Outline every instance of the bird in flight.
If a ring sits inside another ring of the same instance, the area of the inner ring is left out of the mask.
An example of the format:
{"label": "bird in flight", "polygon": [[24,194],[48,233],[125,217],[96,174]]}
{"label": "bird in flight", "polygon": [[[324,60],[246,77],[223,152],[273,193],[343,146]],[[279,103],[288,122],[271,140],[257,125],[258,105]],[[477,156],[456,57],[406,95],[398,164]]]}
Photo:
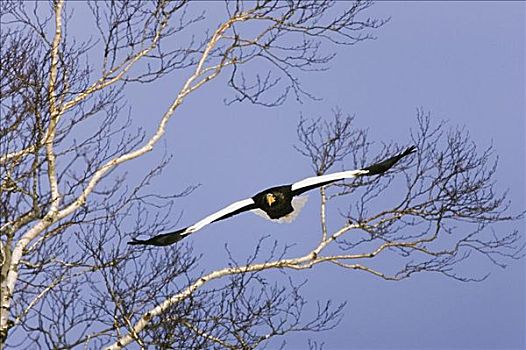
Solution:
{"label": "bird in flight", "polygon": [[193,225],[179,230],[158,235],[145,240],[135,239],[127,243],[133,245],[145,245],[164,246],[172,244],[214,222],[219,221],[249,210],[270,220],[281,222],[291,222],[297,215],[307,200],[305,196],[297,197],[307,191],[341,180],[363,176],[369,176],[381,174],[387,171],[401,159],[417,150],[414,145],[395,155],[383,161],[362,169],[345,171],[325,175],[310,177],[294,183],[270,188],[260,192],[250,198],[235,202],[224,208],[204,218]]}

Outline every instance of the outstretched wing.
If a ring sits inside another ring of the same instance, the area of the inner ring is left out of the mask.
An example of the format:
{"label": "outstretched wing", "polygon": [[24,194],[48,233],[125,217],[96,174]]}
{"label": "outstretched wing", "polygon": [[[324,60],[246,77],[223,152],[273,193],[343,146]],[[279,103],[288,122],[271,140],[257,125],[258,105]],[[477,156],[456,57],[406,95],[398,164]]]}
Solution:
{"label": "outstretched wing", "polygon": [[291,189],[294,196],[296,196],[305,192],[321,186],[329,184],[333,182],[345,179],[358,177],[359,176],[368,176],[380,174],[386,171],[396,164],[402,158],[416,151],[416,146],[412,146],[398,154],[383,161],[362,169],[352,170],[319,176],[311,177],[307,178],[293,184]]}
{"label": "outstretched wing", "polygon": [[334,173],[320,176],[310,177],[302,180],[293,184],[291,188],[293,195],[296,196],[313,189],[337,181],[344,179],[352,178],[365,175],[369,172],[366,170],[358,169],[360,170],[352,170]]}
{"label": "outstretched wing", "polygon": [[233,203],[226,207],[208,216],[189,227],[172,232],[161,234],[145,240],[141,240],[135,239],[127,243],[133,245],[147,245],[164,246],[172,244],[197,231],[209,224],[216,221],[222,220],[240,213],[246,211],[256,208],[254,201],[250,198]]}

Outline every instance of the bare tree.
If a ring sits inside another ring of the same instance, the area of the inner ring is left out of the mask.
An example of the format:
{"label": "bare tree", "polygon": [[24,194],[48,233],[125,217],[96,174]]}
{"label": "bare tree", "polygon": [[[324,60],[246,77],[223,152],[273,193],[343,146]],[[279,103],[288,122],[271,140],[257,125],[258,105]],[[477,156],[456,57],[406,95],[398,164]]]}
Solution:
{"label": "bare tree", "polygon": [[[292,256],[287,248],[263,238],[244,262],[231,259],[225,268],[212,271],[198,271],[199,256],[185,242],[164,250],[130,249],[125,243],[134,235],[161,231],[169,226],[174,200],[192,192],[192,186],[170,194],[155,194],[148,188],[171,158],[166,154],[141,176],[126,174],[124,165],[158,149],[168,123],[186,97],[221,75],[234,93],[225,102],[246,101],[267,106],[278,106],[290,95],[299,100],[313,97],[302,87],[298,72],[325,69],[332,56],[321,45],[351,45],[372,37],[370,32],[385,22],[363,17],[371,2],[295,1],[235,1],[213,6],[223,10],[219,25],[210,28],[200,4],[183,1],[152,1],[88,2],[83,13],[90,13],[97,34],[84,40],[76,40],[73,17],[82,5],[56,0],[49,4],[1,1],[0,134],[1,199],[0,218],[1,299],[0,338],[4,346],[66,348],[82,347],[120,349],[134,342],[143,347],[248,349],[263,346],[276,337],[295,331],[320,331],[337,325],[343,305],[320,304],[312,319],[304,315],[303,287],[284,276],[282,281],[271,282],[266,274],[276,269],[301,270],[326,262],[364,271],[386,279],[402,279],[422,271],[435,271],[467,281],[451,269],[474,251],[501,265],[501,258],[517,258],[521,251],[518,233],[487,235],[486,227],[497,222],[517,218],[507,214],[506,200],[492,189],[495,164],[491,162],[491,149],[480,151],[459,131],[447,131],[443,125],[434,126],[421,114],[413,137],[421,152],[389,175],[334,187],[329,196],[322,188],[321,217],[322,231],[315,247],[301,256]],[[337,117],[334,123],[302,122],[299,127],[300,151],[311,159],[316,173],[321,174],[346,157],[352,157],[353,165],[364,165],[370,144],[366,132],[352,129],[352,118]],[[180,86],[152,133],[138,128],[125,97],[127,88],[174,76],[180,80]],[[345,214],[348,223],[333,233],[325,225],[327,204],[347,195],[360,199]],[[405,180],[399,203],[379,208],[374,200],[396,178]],[[380,271],[367,263],[382,255],[400,262],[397,271]],[[461,221],[471,225],[473,230],[457,233],[450,223]],[[328,246],[340,248],[341,254],[326,254]],[[396,146],[387,144],[382,155],[390,153]]]}
{"label": "bare tree", "polygon": [[[492,146],[479,150],[467,131],[443,122],[433,125],[430,115],[417,110],[417,129],[412,131],[412,141],[418,148],[416,156],[402,166],[381,177],[371,179],[365,178],[349,183],[332,185],[340,189],[328,196],[322,188],[322,249],[334,239],[344,254],[320,257],[318,251],[314,250],[316,258],[309,264],[327,261],[345,268],[362,270],[387,280],[399,280],[407,278],[416,272],[431,271],[462,281],[480,281],[488,276],[466,276],[455,273],[455,266],[476,253],[487,258],[492,263],[504,268],[504,261],[522,258],[524,244],[521,233],[517,230],[504,234],[498,234],[490,229],[492,224],[520,219],[525,214],[510,215],[506,194],[499,194],[494,187],[494,177],[497,163]],[[353,157],[346,162],[356,168],[364,167],[371,143],[367,139],[367,131],[352,128],[353,117],[345,116],[339,111],[335,111],[335,121],[331,123],[316,121],[310,123],[303,121],[299,125],[298,134],[302,147],[297,149],[311,160],[315,171],[322,174],[337,161],[348,155]],[[342,214],[349,223],[331,235],[325,225],[325,211],[328,201],[352,194],[352,204]],[[371,267],[365,262],[380,255],[390,260],[391,271],[382,271]],[[380,207],[376,201],[378,197],[385,198],[388,191],[395,192],[399,200],[389,204],[382,200]],[[381,159],[398,147],[384,144]]]}
{"label": "bare tree", "polygon": [[[224,286],[243,297],[238,302],[255,306],[245,310],[239,305],[223,317],[210,319],[210,293],[225,293],[222,306],[227,308],[230,295],[219,290],[197,293],[193,283],[202,279],[190,274],[197,261],[189,247],[181,246],[161,254],[127,249],[128,232],[155,232],[165,227],[174,198],[191,193],[192,187],[168,195],[151,193],[148,186],[170,158],[167,154],[141,177],[128,175],[122,169],[125,164],[155,149],[164,134],[166,125],[187,96],[222,74],[234,93],[228,102],[245,101],[269,106],[281,104],[291,92],[298,99],[310,97],[295,74],[300,71],[324,70],[332,56],[321,53],[320,44],[350,45],[371,37],[367,30],[379,27],[384,22],[360,17],[371,3],[359,1],[342,5],[329,1],[280,2],[276,1],[232,2],[216,5],[221,14],[219,25],[210,27],[202,4],[183,1],[137,1],[70,3],[59,0],[49,4],[1,1],[1,138],[1,294],[0,338],[3,345],[15,331],[26,335],[21,346],[38,345],[54,348],[69,348],[84,345],[99,347],[113,343],[119,348],[135,340],[141,345],[149,341],[135,330],[138,322],[152,323],[150,343],[160,342],[154,335],[164,331],[153,326],[154,319],[143,313],[183,290],[185,302],[163,309],[174,325],[185,329],[180,338],[167,337],[164,342],[206,347],[212,342],[223,348],[233,338],[232,347],[247,347],[289,330],[324,328],[331,319],[300,325],[298,312],[277,320],[279,305],[292,302],[299,313],[301,302],[299,296],[290,301],[278,286],[260,295],[247,294],[246,280],[263,282],[245,270]],[[177,73],[177,77],[186,76],[152,133],[143,132],[126,107],[125,91],[131,85],[146,84]],[[84,39],[77,38],[86,32],[74,26],[74,11],[91,14],[94,35]],[[270,329],[262,339],[250,331],[255,327],[261,332],[264,323]],[[225,326],[236,323],[240,329]]]}

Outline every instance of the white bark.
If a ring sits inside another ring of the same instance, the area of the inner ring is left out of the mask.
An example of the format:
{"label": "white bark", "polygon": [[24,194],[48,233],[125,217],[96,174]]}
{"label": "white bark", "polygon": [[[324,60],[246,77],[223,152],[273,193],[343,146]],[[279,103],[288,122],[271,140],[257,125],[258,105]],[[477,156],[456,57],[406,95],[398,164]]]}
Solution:
{"label": "white bark", "polygon": [[[50,209],[47,214],[26,232],[22,236],[15,245],[11,254],[2,253],[3,266],[8,265],[7,273],[1,287],[2,295],[1,299],[0,336],[5,337],[9,328],[9,313],[13,295],[18,277],[18,268],[27,246],[36,238],[57,222],[71,215],[83,205],[104,175],[119,165],[139,157],[152,150],[165,133],[165,128],[178,106],[182,104],[186,96],[217,76],[223,67],[230,63],[225,56],[220,64],[210,67],[205,67],[205,63],[210,53],[224,34],[235,22],[243,21],[248,17],[245,13],[231,18],[219,27],[215,32],[208,43],[193,73],[188,79],[162,117],[155,132],[142,147],[117,157],[107,162],[96,171],[78,198],[70,204],[60,209],[60,197],[55,170],[55,154],[53,148],[53,142],[56,128],[60,115],[95,92],[108,86],[120,80],[131,67],[137,61],[155,47],[160,37],[159,31],[149,47],[141,51],[132,59],[119,67],[120,71],[111,79],[101,78],[89,88],[70,101],[59,106],[55,94],[59,48],[62,35],[62,14],[63,0],[59,0],[55,6],[55,20],[56,28],[52,47],[50,80],[49,84],[51,117],[50,125],[46,133],[46,154],[48,165],[48,178],[52,196]],[[26,154],[30,152],[28,149],[9,154],[3,157],[4,160],[13,158],[13,154]],[[7,245],[4,250],[10,250]],[[118,71],[113,68],[112,73]]]}

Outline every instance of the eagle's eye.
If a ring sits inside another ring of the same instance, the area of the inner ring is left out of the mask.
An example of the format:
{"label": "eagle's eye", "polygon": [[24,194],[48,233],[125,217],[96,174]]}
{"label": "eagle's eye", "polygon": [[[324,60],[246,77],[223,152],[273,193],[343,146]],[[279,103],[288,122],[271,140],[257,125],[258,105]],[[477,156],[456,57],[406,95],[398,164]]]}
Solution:
{"label": "eagle's eye", "polygon": [[271,193],[267,193],[265,197],[266,201],[269,206],[272,206],[273,203],[276,202],[276,197]]}

